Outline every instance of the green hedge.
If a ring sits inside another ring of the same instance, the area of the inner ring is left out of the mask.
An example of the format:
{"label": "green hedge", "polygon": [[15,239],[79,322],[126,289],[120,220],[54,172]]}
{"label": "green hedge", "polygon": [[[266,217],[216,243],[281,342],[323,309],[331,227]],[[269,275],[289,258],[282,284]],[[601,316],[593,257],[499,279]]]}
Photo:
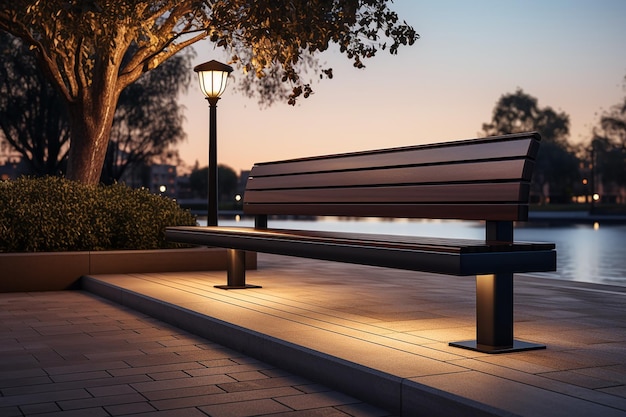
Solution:
{"label": "green hedge", "polygon": [[181,247],[165,241],[164,231],[166,226],[183,225],[196,225],[196,218],[188,211],[181,209],[174,200],[153,194],[144,189],[133,189],[121,184],[110,186],[90,186],[56,177],[24,178],[12,181],[0,181],[0,252],[80,251],[138,249],[153,249]]}

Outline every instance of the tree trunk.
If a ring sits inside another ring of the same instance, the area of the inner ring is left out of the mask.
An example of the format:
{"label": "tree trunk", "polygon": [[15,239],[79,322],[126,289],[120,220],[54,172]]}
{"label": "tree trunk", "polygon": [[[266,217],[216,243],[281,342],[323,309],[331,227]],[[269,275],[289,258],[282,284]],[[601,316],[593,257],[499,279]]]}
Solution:
{"label": "tree trunk", "polygon": [[102,91],[94,91],[95,100],[88,100],[92,104],[78,103],[71,103],[69,110],[70,134],[70,145],[68,157],[66,178],[88,184],[95,184],[99,183],[109,141],[116,106],[119,93]]}

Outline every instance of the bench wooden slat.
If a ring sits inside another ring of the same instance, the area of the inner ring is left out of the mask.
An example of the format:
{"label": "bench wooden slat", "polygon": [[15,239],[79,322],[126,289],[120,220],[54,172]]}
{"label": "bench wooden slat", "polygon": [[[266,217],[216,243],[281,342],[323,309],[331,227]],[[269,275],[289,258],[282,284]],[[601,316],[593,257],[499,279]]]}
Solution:
{"label": "bench wooden slat", "polygon": [[248,180],[247,191],[256,190],[298,188],[351,186],[368,185],[421,184],[447,182],[490,181],[497,179],[504,181],[509,180],[519,180],[530,181],[533,162],[522,159],[517,160],[491,161],[453,164],[447,169],[443,169],[441,165],[414,166],[395,168],[382,168],[354,170],[349,170],[337,172],[311,173],[296,175],[273,176],[265,177],[256,175]]}
{"label": "bench wooden slat", "polygon": [[275,204],[285,203],[298,204],[320,203],[375,204],[432,203],[457,203],[502,202],[507,203],[524,201],[524,196],[528,191],[528,185],[517,183],[494,183],[488,184],[481,183],[477,184],[412,185],[408,186],[353,187],[327,188],[288,189],[257,191],[251,190],[246,192],[246,203],[250,205],[257,202]]}
{"label": "bench wooden slat", "polygon": [[279,215],[319,216],[321,212],[328,216],[363,217],[378,217],[389,218],[393,217],[416,218],[426,218],[477,220],[485,220],[502,221],[514,219],[528,219],[528,206],[516,204],[500,204],[496,205],[474,204],[400,204],[345,204],[341,205],[335,204],[321,204],[293,205],[281,203],[278,204],[257,204],[249,205],[246,209],[246,213],[250,215],[264,215],[268,213]]}
{"label": "bench wooden slat", "polygon": [[321,157],[304,158],[275,162],[257,163],[253,168],[253,177],[342,170],[411,165],[418,165],[495,159],[509,159],[522,157],[535,158],[538,148],[538,134],[520,134],[503,137],[493,137],[486,140],[472,140],[456,141],[432,145],[421,145],[381,150],[332,155]]}
{"label": "bench wooden slat", "polygon": [[374,217],[396,216],[414,218],[451,218],[470,220],[526,220],[528,211],[529,185],[540,138],[534,133],[530,133],[436,144],[306,158],[257,164],[252,169],[244,195],[244,213],[270,215],[290,214],[295,215],[330,215]]}

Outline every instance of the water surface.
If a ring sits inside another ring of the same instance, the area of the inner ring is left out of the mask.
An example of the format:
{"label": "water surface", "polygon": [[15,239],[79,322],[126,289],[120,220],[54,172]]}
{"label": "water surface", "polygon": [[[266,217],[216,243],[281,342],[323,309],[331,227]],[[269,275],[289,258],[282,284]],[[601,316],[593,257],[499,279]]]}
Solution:
{"label": "water surface", "polygon": [[[549,227],[529,223],[515,229],[515,239],[520,241],[547,242],[555,243],[557,248],[557,271],[546,273],[533,273],[527,275],[584,282],[626,286],[626,251],[623,246],[626,239],[626,225],[604,224],[571,224]],[[484,238],[484,224],[480,222],[470,222],[435,220],[409,220],[367,219],[349,220],[329,217],[316,220],[274,220],[269,223],[269,227],[314,230],[337,230],[350,232],[460,238]],[[227,225],[251,226],[254,222],[248,218],[241,221],[229,220],[220,220],[219,225]]]}

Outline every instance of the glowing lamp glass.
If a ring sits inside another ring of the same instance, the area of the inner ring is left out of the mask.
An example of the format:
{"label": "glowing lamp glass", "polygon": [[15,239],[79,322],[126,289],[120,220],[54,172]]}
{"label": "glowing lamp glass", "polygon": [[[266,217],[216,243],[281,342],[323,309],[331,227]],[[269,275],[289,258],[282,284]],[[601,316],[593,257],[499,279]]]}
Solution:
{"label": "glowing lamp glass", "polygon": [[234,69],[230,66],[214,60],[199,65],[194,68],[194,71],[198,73],[200,86],[202,93],[208,98],[218,98],[225,91],[229,75]]}

